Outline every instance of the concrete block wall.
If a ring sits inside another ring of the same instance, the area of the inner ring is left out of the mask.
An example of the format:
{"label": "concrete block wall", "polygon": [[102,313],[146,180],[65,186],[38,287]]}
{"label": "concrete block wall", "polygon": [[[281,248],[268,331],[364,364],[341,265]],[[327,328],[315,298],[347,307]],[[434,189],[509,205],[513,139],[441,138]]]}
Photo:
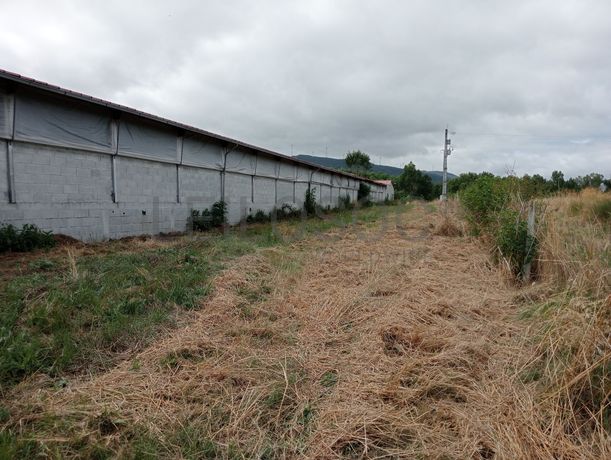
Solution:
{"label": "concrete block wall", "polygon": [[[156,234],[160,232],[185,231],[191,210],[209,208],[223,197],[228,206],[228,220],[232,225],[260,209],[267,212],[287,202],[301,208],[309,182],[316,194],[317,202],[324,207],[337,207],[340,195],[350,194],[355,202],[360,181],[311,166],[294,163],[255,149],[236,145],[202,134],[186,133],[159,122],[140,123],[132,114],[124,119],[129,128],[121,127],[122,117],[116,118],[107,108],[91,105],[79,130],[87,134],[89,116],[97,126],[106,126],[108,131],[101,137],[111,139],[110,147],[93,147],[72,134],[71,139],[28,137],[28,127],[23,125],[17,130],[0,126],[0,224],[11,223],[18,226],[31,222],[43,229],[89,241],[143,234]],[[56,125],[74,119],[83,108],[82,101],[72,106],[63,96],[50,99],[44,104],[64,104],[57,113],[72,115],[57,120],[41,114],[41,120],[33,120],[36,110],[30,111],[27,117],[14,117],[19,123],[26,124],[30,122],[49,133],[58,133]],[[19,105],[7,105],[10,97],[0,98],[0,109],[9,108],[18,111]],[[19,138],[11,138],[14,131],[21,134]],[[383,199],[382,190],[375,194]],[[157,128],[159,135],[151,135]]]}
{"label": "concrete block wall", "polygon": [[112,203],[111,159],[108,155],[98,154],[77,150],[66,151],[56,147],[49,147],[32,144],[14,143],[13,148],[14,178],[16,198],[19,203]]}
{"label": "concrete block wall", "polygon": [[293,180],[289,181],[281,179],[276,181],[276,206],[280,207],[285,204],[295,205],[294,195],[294,191]]}
{"label": "concrete block wall", "polygon": [[[225,172],[225,198],[228,208],[227,218],[230,223],[237,223],[248,215],[251,208],[254,212],[254,205],[252,199],[252,188],[253,176],[250,175]],[[255,190],[257,189],[255,184]]]}
{"label": "concrete block wall", "polygon": [[178,190],[176,165],[132,158],[122,157],[116,157],[117,201],[128,203],[146,203],[151,202],[151,197],[157,197],[160,203],[177,203]]}
{"label": "concrete block wall", "polygon": [[206,207],[215,202],[221,200],[221,171],[204,169],[185,166],[181,166],[179,171],[180,199],[181,203],[192,204],[192,207],[199,209]]}
{"label": "concrete block wall", "polygon": [[265,177],[254,177],[254,192],[253,213],[259,210],[266,212],[270,212],[276,205],[276,181],[277,180]]}

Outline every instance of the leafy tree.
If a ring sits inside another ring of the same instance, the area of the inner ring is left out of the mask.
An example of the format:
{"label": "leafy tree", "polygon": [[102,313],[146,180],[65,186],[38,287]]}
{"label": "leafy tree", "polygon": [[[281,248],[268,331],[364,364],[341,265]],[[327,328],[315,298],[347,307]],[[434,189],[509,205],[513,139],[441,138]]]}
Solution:
{"label": "leafy tree", "polygon": [[346,164],[351,172],[362,173],[370,170],[372,165],[371,164],[369,156],[359,150],[354,151],[350,152],[346,155],[345,160]]}
{"label": "leafy tree", "polygon": [[565,184],[564,174],[560,171],[553,171],[551,176],[551,180],[553,188],[557,190],[564,188]]}
{"label": "leafy tree", "polygon": [[480,177],[483,176],[493,177],[493,174],[487,172],[477,173],[469,172],[467,173],[462,173],[457,177],[448,181],[448,194],[456,193],[463,190]]}
{"label": "leafy tree", "polygon": [[583,187],[599,187],[601,183],[603,183],[604,179],[604,175],[597,173],[590,173],[583,178]]}
{"label": "leafy tree", "polygon": [[399,195],[417,197],[429,200],[434,198],[433,193],[434,188],[431,177],[416,168],[412,161],[409,164],[404,166],[404,169],[400,176],[395,180],[395,188],[399,193]]}

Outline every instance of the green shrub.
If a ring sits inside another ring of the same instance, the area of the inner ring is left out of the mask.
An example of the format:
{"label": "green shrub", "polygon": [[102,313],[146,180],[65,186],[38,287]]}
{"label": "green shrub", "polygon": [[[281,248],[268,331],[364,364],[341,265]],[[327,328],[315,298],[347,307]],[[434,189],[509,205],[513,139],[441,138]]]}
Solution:
{"label": "green shrub", "polygon": [[275,209],[274,211],[278,220],[283,220],[288,219],[297,218],[301,216],[301,211],[297,208],[288,203],[284,203],[279,209]]}
{"label": "green shrub", "polygon": [[205,209],[200,212],[199,210],[191,210],[191,226],[194,231],[206,231],[216,227],[222,227],[226,222],[226,203],[222,201],[219,201],[214,203],[211,210]]}
{"label": "green shrub", "polygon": [[246,221],[248,223],[263,223],[270,222],[273,218],[279,221],[300,217],[302,212],[297,208],[289,204],[285,203],[279,208],[274,208],[269,214],[262,210],[258,210],[253,214],[247,216]]}
{"label": "green shrub", "polygon": [[306,215],[310,216],[316,214],[316,190],[309,187],[308,188],[305,193],[304,207]]}
{"label": "green shrub", "polygon": [[360,203],[365,204],[366,204],[370,201],[369,197],[371,192],[371,187],[363,182],[360,182],[359,187],[357,194],[357,199]]}
{"label": "green shrub", "polygon": [[494,233],[496,245],[500,253],[507,261],[513,273],[517,276],[522,275],[522,271],[524,264],[532,261],[536,253],[537,243],[535,238],[528,236],[527,222],[518,212],[511,210],[504,210],[498,216],[498,223]]}
{"label": "green shrub", "polygon": [[254,213],[256,214],[249,215],[247,216],[246,221],[246,222],[251,223],[265,223],[270,221],[271,220],[271,216],[267,213],[262,210],[258,210]]}
{"label": "green shrub", "polygon": [[466,217],[474,233],[479,234],[494,222],[496,213],[500,212],[506,205],[509,201],[510,196],[508,191],[500,178],[485,176],[480,176],[463,190],[460,194],[460,200],[463,207],[466,212]]}
{"label": "green shrub", "polygon": [[226,219],[227,207],[225,201],[218,201],[213,204],[211,211],[212,224],[214,227],[218,227],[222,226],[226,223]]}
{"label": "green shrub", "polygon": [[17,252],[25,252],[40,248],[49,248],[55,246],[55,240],[52,233],[41,230],[35,225],[31,224],[24,224],[20,230],[16,229],[13,225],[8,224],[0,227],[0,252],[14,251]]}

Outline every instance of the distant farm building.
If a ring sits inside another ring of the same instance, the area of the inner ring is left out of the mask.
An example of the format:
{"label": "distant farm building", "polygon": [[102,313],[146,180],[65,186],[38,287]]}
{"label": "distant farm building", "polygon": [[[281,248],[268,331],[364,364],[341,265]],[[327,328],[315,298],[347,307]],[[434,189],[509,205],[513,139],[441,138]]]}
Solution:
{"label": "distant farm building", "polygon": [[375,182],[379,185],[383,186],[383,195],[384,193],[383,199],[387,199],[392,200],[394,197],[394,187],[391,180],[376,180]]}

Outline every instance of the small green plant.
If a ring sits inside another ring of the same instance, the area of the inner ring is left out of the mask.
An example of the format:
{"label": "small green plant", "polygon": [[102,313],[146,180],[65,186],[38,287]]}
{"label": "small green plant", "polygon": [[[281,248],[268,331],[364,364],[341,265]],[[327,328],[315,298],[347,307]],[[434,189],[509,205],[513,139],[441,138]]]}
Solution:
{"label": "small green plant", "polygon": [[0,227],[0,252],[14,251],[15,252],[26,252],[41,248],[51,248],[56,244],[52,232],[43,231],[33,224],[25,224],[19,230],[11,224],[7,224]]}
{"label": "small green plant", "polygon": [[308,188],[305,193],[304,207],[306,215],[310,216],[315,215],[316,211],[316,190],[309,187]]}
{"label": "small green plant", "polygon": [[0,405],[0,423],[4,423],[8,421],[10,418],[10,414],[8,410],[3,406]]}
{"label": "small green plant", "polygon": [[32,270],[49,271],[53,269],[56,268],[56,264],[52,260],[44,259],[39,259],[34,261],[33,261],[29,264],[29,268],[34,269]]}
{"label": "small green plant", "polygon": [[283,220],[295,218],[299,218],[301,215],[301,211],[297,208],[288,203],[284,203],[277,211],[277,220]]}
{"label": "small green plant", "polygon": [[218,201],[213,204],[211,210],[207,209],[207,208],[201,211],[195,209],[191,211],[191,226],[194,231],[206,231],[214,228],[223,226],[226,222],[226,215],[227,209],[225,201]]}
{"label": "small green plant", "polygon": [[527,224],[526,220],[521,217],[520,213],[512,210],[503,210],[499,215],[498,227],[495,232],[495,241],[500,253],[507,261],[514,275],[521,276],[524,264],[533,260],[536,253],[537,246],[535,238],[528,235]]}
{"label": "small green plant", "polygon": [[309,402],[308,404],[306,404],[301,413],[298,420],[300,424],[304,426],[308,426],[312,421],[314,417],[315,413],[314,409]]}
{"label": "small green plant", "polygon": [[247,215],[246,222],[251,223],[264,223],[269,222],[271,219],[271,215],[262,210],[257,210],[254,214],[248,216]]}
{"label": "small green plant", "polygon": [[339,199],[339,208],[342,209],[352,209],[351,196],[346,194],[345,196],[340,196]]}
{"label": "small green plant", "polygon": [[218,227],[223,226],[226,222],[227,207],[225,201],[218,201],[213,204],[211,212],[212,223],[213,227]]}
{"label": "small green plant", "polygon": [[336,371],[332,370],[328,371],[326,371],[322,376],[320,382],[322,386],[329,388],[335,386],[338,380],[338,375]]}

